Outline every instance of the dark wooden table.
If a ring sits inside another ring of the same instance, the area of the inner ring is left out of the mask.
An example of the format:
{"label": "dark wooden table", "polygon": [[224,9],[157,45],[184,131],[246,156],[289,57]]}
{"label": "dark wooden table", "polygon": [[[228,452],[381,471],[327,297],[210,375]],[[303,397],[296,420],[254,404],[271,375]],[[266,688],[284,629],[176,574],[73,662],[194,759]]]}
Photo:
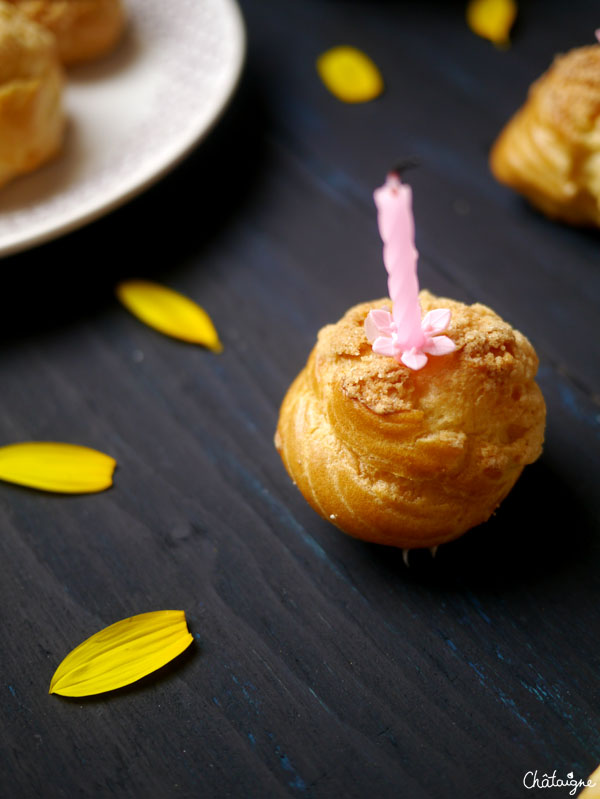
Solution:
{"label": "dark wooden table", "polygon": [[[564,797],[568,789],[529,790],[522,784],[527,771],[585,778],[600,762],[598,677],[600,462],[599,234],[552,223],[490,177],[486,155],[494,137],[556,53],[591,41],[599,20],[597,3],[584,0],[524,0],[511,49],[502,52],[466,29],[462,2],[335,2],[331,0],[242,0],[250,45],[240,87],[220,124],[177,170],[141,197],[84,230],[2,262],[1,441],[60,440],[93,446],[118,458],[115,486],[104,494],[67,498],[0,484],[0,606],[2,610],[0,773],[2,799],[74,797],[355,797],[359,798]],[[349,539],[314,514],[288,479],[272,443],[280,400],[313,345],[317,330],[353,304],[386,294],[372,192],[396,160],[412,157],[422,164],[412,171],[421,284],[436,293],[488,304],[532,339],[541,359],[539,378],[549,409],[544,456],[528,469],[492,521],[441,549],[436,560],[417,552],[406,569],[401,553]],[[64,654],[98,629],[129,615],[164,608],[185,609],[195,642],[179,660],[130,688],[84,701],[47,695],[50,678]],[[221,356],[162,337],[127,314],[114,298],[115,282],[130,275],[159,280],[195,298],[212,314],[225,344]],[[386,79],[386,94],[368,105],[343,105],[326,91],[314,71],[316,55],[339,42],[356,45],[374,57]]]}

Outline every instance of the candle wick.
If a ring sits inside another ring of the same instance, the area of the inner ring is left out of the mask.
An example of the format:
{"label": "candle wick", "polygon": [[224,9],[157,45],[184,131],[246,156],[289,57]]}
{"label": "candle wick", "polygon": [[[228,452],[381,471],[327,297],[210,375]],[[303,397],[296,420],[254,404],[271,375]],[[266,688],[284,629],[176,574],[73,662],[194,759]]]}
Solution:
{"label": "candle wick", "polygon": [[389,174],[393,175],[399,178],[401,178],[406,171],[421,165],[420,159],[415,156],[400,160],[391,170]]}

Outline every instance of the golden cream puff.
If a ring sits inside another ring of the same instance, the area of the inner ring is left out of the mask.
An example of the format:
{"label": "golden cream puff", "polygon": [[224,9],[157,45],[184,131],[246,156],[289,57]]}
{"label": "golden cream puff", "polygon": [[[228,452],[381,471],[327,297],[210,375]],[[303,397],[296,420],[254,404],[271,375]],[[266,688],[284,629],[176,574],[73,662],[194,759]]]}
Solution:
{"label": "golden cream puff", "polygon": [[545,422],[545,403],[535,379],[539,359],[527,338],[483,304],[468,305],[418,290],[410,191],[393,174],[376,194],[391,298],[353,306],[341,320],[322,329],[306,365],[289,388],[281,406],[275,442],[287,471],[307,501],[320,515],[353,537],[406,549],[438,546],[488,519],[513,486],[525,466],[541,455]]}
{"label": "golden cream puff", "polygon": [[525,196],[531,203],[550,217],[576,225],[600,226],[600,44],[575,49],[557,57],[551,67],[531,86],[526,102],[507,124],[492,147],[489,166],[496,178]]}
{"label": "golden cream puff", "polygon": [[54,37],[43,28],[30,20],[13,6],[5,2],[0,2],[0,186],[17,176],[33,170],[57,154],[62,142],[65,122],[62,106],[63,73],[58,57]]}
{"label": "golden cream puff", "polygon": [[53,33],[57,40],[60,57],[65,66],[94,59],[107,53],[115,46],[123,31],[125,23],[125,14],[121,0],[9,0],[31,19],[45,27]]}

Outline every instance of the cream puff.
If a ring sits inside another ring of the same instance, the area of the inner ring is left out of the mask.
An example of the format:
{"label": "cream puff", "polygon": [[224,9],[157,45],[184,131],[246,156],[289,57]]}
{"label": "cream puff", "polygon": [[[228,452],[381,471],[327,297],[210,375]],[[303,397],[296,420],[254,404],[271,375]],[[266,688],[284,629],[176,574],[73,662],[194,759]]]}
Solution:
{"label": "cream puff", "polygon": [[0,186],[17,176],[32,171],[56,155],[62,144],[65,121],[62,106],[63,72],[58,57],[54,37],[43,28],[30,20],[12,5],[0,1]]}
{"label": "cream puff", "polygon": [[526,102],[507,124],[493,146],[490,156],[490,166],[495,178],[522,194],[535,206],[550,217],[575,225],[600,226],[600,44],[575,49],[556,58],[551,67],[531,86]]}
{"label": "cream puff", "polygon": [[121,36],[125,23],[125,14],[121,0],[9,0],[31,19],[47,28],[56,36],[60,58],[65,66],[94,59],[107,53],[114,47]]}
{"label": "cream puff", "polygon": [[394,175],[376,195],[391,297],[354,306],[338,322],[322,328],[308,362],[288,390],[280,410],[275,442],[287,471],[309,504],[323,517],[348,534],[364,540],[406,549],[432,547],[456,538],[489,518],[516,482],[524,467],[540,456],[544,437],[545,403],[535,379],[539,359],[527,338],[483,304],[468,305],[418,290],[409,195]]}

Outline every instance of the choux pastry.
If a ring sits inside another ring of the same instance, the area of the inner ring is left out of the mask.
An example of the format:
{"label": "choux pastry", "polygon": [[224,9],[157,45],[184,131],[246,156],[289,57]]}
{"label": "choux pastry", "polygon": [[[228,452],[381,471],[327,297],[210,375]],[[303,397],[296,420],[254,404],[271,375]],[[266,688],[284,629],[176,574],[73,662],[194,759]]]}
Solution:
{"label": "choux pastry", "polygon": [[[411,198],[394,175],[376,194],[392,303],[385,299],[352,307],[338,323],[323,327],[307,363],[288,390],[280,410],[275,442],[287,471],[309,504],[323,517],[353,537],[406,549],[433,547],[455,538],[488,519],[511,489],[524,468],[540,455],[544,436],[545,402],[534,379],[539,361],[528,339],[483,304],[468,305],[418,290],[412,221],[405,207]],[[397,198],[405,203],[404,210],[395,206]]]}
{"label": "choux pastry", "polygon": [[65,124],[62,103],[63,73],[57,54],[55,41],[52,35],[22,14],[13,6],[0,1],[0,186],[16,176],[32,171],[55,155],[61,146]]}
{"label": "choux pastry", "polygon": [[600,226],[600,44],[575,49],[557,57],[552,65],[530,88],[527,101],[508,123],[493,146],[490,156],[490,167],[496,178],[522,194],[535,206],[550,217],[575,225]]}
{"label": "choux pastry", "polygon": [[448,336],[457,344],[454,353],[431,359],[423,370],[413,371],[389,357],[375,354],[364,332],[364,322],[370,309],[391,307],[388,299],[352,307],[338,323],[322,328],[308,362],[289,389],[281,408],[275,443],[289,473],[308,502],[320,514],[351,536],[404,548],[434,547],[487,520],[511,489],[525,465],[534,462],[542,451],[546,405],[534,379],[539,361],[529,341],[483,304],[467,305],[420,292],[420,300],[424,313],[442,305],[453,311]]}
{"label": "choux pastry", "polygon": [[47,28],[56,36],[60,58],[65,66],[94,59],[109,52],[116,44],[122,33],[125,23],[125,14],[121,0],[9,0],[31,19]]}

